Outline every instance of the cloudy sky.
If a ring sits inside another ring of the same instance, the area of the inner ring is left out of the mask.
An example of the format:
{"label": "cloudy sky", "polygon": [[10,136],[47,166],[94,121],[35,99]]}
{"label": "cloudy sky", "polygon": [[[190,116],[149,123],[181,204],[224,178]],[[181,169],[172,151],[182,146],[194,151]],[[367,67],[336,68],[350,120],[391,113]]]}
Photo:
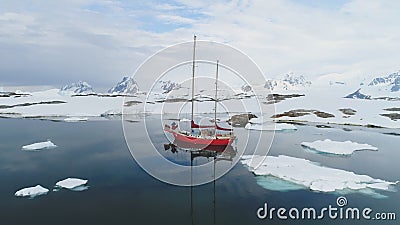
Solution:
{"label": "cloudy sky", "polygon": [[308,0],[253,0],[222,1],[208,0],[145,1],[111,0],[46,0],[29,1],[0,0],[0,86],[31,85],[49,85],[57,87],[78,80],[84,80],[101,89],[112,86],[124,76],[130,76],[144,60],[163,48],[184,41],[191,41],[193,34],[197,35],[199,39],[222,42],[239,49],[251,57],[267,78],[279,78],[291,71],[297,74],[301,74],[312,80],[337,79],[348,81],[399,71],[400,47],[400,1],[340,0],[333,1],[327,0],[316,1]]}

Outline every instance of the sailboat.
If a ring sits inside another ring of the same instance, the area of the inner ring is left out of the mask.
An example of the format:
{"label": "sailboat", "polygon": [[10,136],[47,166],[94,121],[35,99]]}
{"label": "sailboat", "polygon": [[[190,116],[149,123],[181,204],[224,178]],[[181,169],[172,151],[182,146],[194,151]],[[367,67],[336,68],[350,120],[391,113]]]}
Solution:
{"label": "sailboat", "polygon": [[[195,58],[196,40],[196,36],[194,36],[193,53],[191,89],[192,89],[191,108],[191,122],[190,126],[191,130],[189,131],[180,130],[176,124],[174,123],[170,125],[165,124],[164,130],[174,135],[175,140],[174,143],[181,147],[186,148],[198,149],[213,148],[218,147],[216,148],[223,149],[231,144],[236,138],[234,134],[232,129],[220,127],[217,123],[217,114],[218,80],[218,71],[219,63],[217,60],[216,66],[216,70],[214,108],[214,125],[200,125],[195,123],[194,118],[194,94],[195,72]],[[199,129],[199,132],[195,132],[195,129]]]}

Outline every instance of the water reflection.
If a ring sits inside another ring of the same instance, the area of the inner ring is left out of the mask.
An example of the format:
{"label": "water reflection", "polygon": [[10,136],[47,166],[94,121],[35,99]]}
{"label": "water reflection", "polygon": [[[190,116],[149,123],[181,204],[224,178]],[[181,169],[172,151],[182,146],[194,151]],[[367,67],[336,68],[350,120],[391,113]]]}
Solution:
{"label": "water reflection", "polygon": [[204,148],[200,149],[193,148],[192,146],[186,146],[186,149],[182,143],[175,141],[173,143],[165,143],[164,146],[165,151],[170,151],[174,154],[178,155],[178,152],[183,152],[186,154],[190,155],[190,212],[191,224],[194,225],[194,221],[195,213],[193,193],[195,188],[193,184],[193,175],[194,159],[199,158],[212,159],[213,167],[212,173],[213,193],[212,207],[213,215],[213,224],[216,224],[216,170],[216,164],[220,161],[228,161],[232,162],[237,153],[237,149],[231,146],[217,146],[210,145]]}
{"label": "water reflection", "polygon": [[233,162],[235,157],[237,154],[237,147],[233,147],[232,145],[225,146],[221,146],[209,145],[205,147],[199,148],[195,147],[192,145],[185,142],[180,142],[176,140],[172,143],[165,143],[163,144],[165,152],[172,152],[172,157],[170,153],[167,157],[168,158],[176,163],[178,163],[181,165],[189,166],[189,165],[193,166],[193,164],[189,164],[189,161],[193,161],[196,157],[196,166],[202,165],[210,162],[210,160],[221,161],[221,160]]}

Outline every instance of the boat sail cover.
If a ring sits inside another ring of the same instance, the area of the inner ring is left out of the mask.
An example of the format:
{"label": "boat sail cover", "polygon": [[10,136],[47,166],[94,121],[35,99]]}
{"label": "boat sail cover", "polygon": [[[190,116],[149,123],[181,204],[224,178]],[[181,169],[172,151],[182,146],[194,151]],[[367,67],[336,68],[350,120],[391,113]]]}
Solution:
{"label": "boat sail cover", "polygon": [[214,128],[218,130],[229,131],[233,131],[232,129],[228,128],[224,128],[217,125],[218,124],[212,125],[200,125],[196,124],[192,119],[191,124],[191,128]]}

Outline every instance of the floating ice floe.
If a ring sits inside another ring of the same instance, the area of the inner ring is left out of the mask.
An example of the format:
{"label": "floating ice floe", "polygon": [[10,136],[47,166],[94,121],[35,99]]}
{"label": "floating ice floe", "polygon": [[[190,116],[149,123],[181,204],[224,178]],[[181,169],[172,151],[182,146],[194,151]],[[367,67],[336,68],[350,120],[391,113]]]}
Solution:
{"label": "floating ice floe", "polygon": [[333,141],[329,139],[325,139],[327,140],[319,140],[312,142],[302,142],[301,145],[303,146],[319,152],[332,154],[343,155],[349,155],[353,153],[354,151],[365,150],[372,150],[377,152],[378,148],[368,144],[360,144],[355,142],[347,141],[342,142],[338,141]]}
{"label": "floating ice floe", "polygon": [[306,189],[306,187],[281,179],[276,177],[270,176],[256,176],[256,183],[266,189],[273,191],[287,192],[288,191],[299,190]]}
{"label": "floating ice floe", "polygon": [[315,191],[324,192],[347,191],[365,191],[365,189],[376,190],[383,190],[387,191],[392,186],[398,183],[398,181],[394,182],[384,181],[386,180],[376,179],[366,175],[359,175],[349,171],[321,166],[317,163],[304,159],[281,155],[276,157],[271,156],[246,155],[242,157],[241,163],[247,166],[249,170],[257,176],[261,176],[266,177],[271,176],[309,189]]}
{"label": "floating ice floe", "polygon": [[68,178],[57,182],[56,185],[56,187],[60,188],[64,188],[69,189],[75,191],[82,191],[88,189],[88,186],[86,186],[88,180],[81,179],[77,178]]}
{"label": "floating ice floe", "polygon": [[269,122],[271,122],[271,119],[267,118],[259,117],[255,118],[251,118],[249,121],[249,123],[254,124],[263,124]]}
{"label": "floating ice floe", "polygon": [[40,142],[27,145],[23,146],[22,145],[22,150],[39,150],[46,149],[55,148],[58,146],[56,145],[50,141],[46,141],[44,142]]}
{"label": "floating ice floe", "polygon": [[47,194],[49,190],[45,188],[40,185],[36,185],[36,186],[24,188],[19,190],[15,192],[15,196],[22,197],[27,197],[34,198],[34,197]]}
{"label": "floating ice floe", "polygon": [[65,118],[64,121],[67,122],[79,122],[86,121],[89,119],[86,117],[68,117],[70,118]]}
{"label": "floating ice floe", "polygon": [[245,127],[245,129],[253,130],[268,131],[276,131],[293,130],[297,130],[296,126],[292,125],[293,124],[277,123],[267,123],[259,124],[247,123]]}

